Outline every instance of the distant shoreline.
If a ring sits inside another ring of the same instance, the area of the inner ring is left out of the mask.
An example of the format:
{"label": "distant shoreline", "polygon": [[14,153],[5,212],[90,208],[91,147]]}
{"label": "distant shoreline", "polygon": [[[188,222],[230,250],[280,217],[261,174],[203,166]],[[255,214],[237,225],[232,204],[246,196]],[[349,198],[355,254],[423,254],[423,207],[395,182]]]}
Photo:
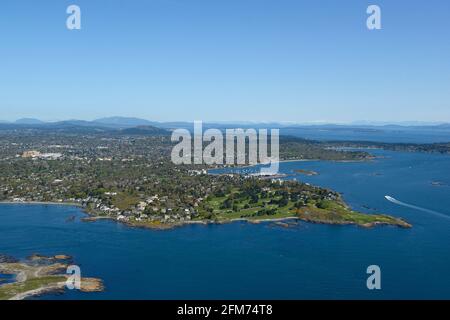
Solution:
{"label": "distant shoreline", "polygon": [[[343,160],[337,160],[315,159],[296,159],[282,160],[274,162],[270,162],[258,163],[250,165],[246,164],[242,165],[234,165],[228,166],[224,165],[208,169],[207,170],[210,175],[209,171],[215,170],[232,169],[238,169],[253,168],[259,166],[267,166],[273,163],[278,163],[278,164],[282,163],[297,162],[321,162],[325,161],[328,162],[347,163],[371,161],[377,158],[375,157],[370,157],[365,159]],[[223,173],[226,174],[228,173]]]}

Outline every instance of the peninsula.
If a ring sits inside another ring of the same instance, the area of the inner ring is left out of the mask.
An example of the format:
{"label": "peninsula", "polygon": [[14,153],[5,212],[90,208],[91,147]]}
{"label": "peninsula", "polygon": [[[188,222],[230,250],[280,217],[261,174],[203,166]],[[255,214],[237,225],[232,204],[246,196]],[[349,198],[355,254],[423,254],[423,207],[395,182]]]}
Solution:
{"label": "peninsula", "polygon": [[[38,131],[22,132],[10,131],[0,132],[0,201],[16,203],[48,203],[80,205],[91,217],[86,220],[112,219],[132,226],[163,229],[190,223],[211,223],[244,220],[254,221],[272,219],[295,218],[310,222],[340,224],[352,224],[368,227],[382,224],[409,227],[408,223],[401,219],[381,214],[367,214],[351,210],[337,192],[298,181],[284,180],[282,175],[262,176],[247,174],[209,174],[208,170],[214,167],[206,165],[177,165],[172,163],[170,156],[174,144],[168,135],[157,130],[143,129],[138,131],[114,132]],[[315,142],[291,137],[281,137],[280,142],[280,160],[298,160],[315,159],[335,161],[367,161],[373,157],[364,152],[333,150]],[[313,175],[311,171],[297,170],[301,174]]]}

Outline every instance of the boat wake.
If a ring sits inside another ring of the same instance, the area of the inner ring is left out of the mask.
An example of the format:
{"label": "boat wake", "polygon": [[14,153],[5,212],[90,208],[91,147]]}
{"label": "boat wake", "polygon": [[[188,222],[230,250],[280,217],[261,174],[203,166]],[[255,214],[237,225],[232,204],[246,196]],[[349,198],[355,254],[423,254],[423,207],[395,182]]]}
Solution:
{"label": "boat wake", "polygon": [[432,210],[424,208],[410,204],[402,202],[390,196],[387,195],[385,196],[386,200],[387,200],[395,204],[413,209],[432,214],[432,215],[443,218],[449,220],[450,220],[450,216],[446,215],[447,214],[442,213]]}

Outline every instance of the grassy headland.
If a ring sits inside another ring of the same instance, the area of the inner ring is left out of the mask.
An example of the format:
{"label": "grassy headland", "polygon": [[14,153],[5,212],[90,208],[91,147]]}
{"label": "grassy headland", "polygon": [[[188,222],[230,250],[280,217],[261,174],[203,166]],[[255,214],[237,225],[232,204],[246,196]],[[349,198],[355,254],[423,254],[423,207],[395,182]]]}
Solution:
{"label": "grassy headland", "polygon": [[[24,261],[20,261],[10,258],[3,262],[0,262],[0,273],[15,275],[15,281],[11,283],[0,284],[0,300],[22,300],[30,297],[52,292],[63,292],[66,286],[66,282],[69,276],[65,273],[69,263],[70,257],[63,255],[59,255],[52,257],[48,257],[37,255],[33,255]],[[80,290],[84,292],[94,292],[103,290],[103,285],[101,279],[89,278],[82,278]]]}

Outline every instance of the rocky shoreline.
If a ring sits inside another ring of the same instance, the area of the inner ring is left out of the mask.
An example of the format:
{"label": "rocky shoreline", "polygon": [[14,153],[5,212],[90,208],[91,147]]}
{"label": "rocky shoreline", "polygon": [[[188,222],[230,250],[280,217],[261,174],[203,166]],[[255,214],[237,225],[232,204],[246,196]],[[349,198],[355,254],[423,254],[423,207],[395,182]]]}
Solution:
{"label": "rocky shoreline", "polygon": [[[45,294],[59,292],[64,293],[67,286],[67,282],[70,278],[71,274],[67,272],[69,265],[73,264],[72,258],[67,255],[61,254],[49,257],[35,254],[22,261],[9,256],[0,254],[0,273],[4,274],[15,275],[15,281],[0,285],[0,300],[23,300],[28,298]],[[104,290],[104,286],[101,279],[93,278],[80,278],[80,292],[99,292]]]}
{"label": "rocky shoreline", "polygon": [[[83,209],[82,211],[88,216],[81,218],[81,221],[86,222],[94,222],[100,220],[109,220],[126,225],[130,227],[157,230],[169,230],[175,228],[193,224],[200,224],[204,225],[213,224],[222,224],[240,221],[251,223],[270,222],[280,222],[292,220],[297,220],[311,223],[337,225],[355,225],[366,228],[372,228],[378,226],[383,226],[392,225],[403,228],[412,228],[412,225],[405,221],[398,218],[393,222],[380,222],[360,223],[349,221],[340,221],[321,219],[314,219],[302,215],[277,218],[237,218],[226,220],[195,220],[172,223],[153,223],[134,221],[120,221],[113,217],[97,215],[93,212]],[[12,204],[35,205],[61,205],[74,206],[84,208],[80,204],[47,202],[0,202],[0,204]]]}

